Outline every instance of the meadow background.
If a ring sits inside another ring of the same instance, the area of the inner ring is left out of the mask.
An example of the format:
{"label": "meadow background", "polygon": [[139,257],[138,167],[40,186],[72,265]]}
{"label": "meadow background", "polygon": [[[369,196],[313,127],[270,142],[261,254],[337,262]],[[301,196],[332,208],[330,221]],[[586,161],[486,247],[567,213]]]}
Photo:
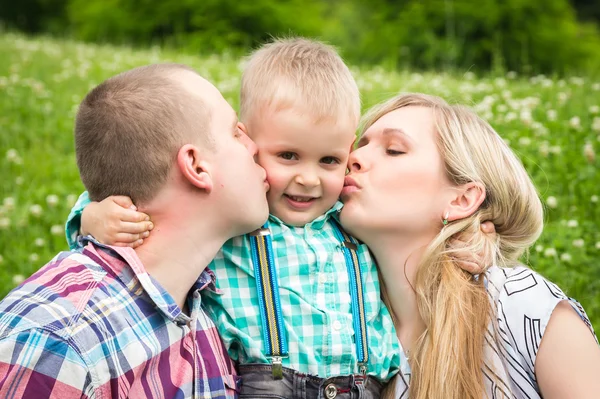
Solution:
{"label": "meadow background", "polygon": [[600,149],[600,5],[593,1],[539,0],[424,1],[296,0],[278,1],[256,0],[249,4],[227,0],[190,0],[154,2],[147,0],[29,0],[11,3],[0,0],[0,298],[67,246],[63,226],[71,207],[82,190],[75,161],[72,128],[77,106],[89,89],[112,75],[132,67],[157,62],[187,63],[216,85],[236,109],[243,55],[272,36],[293,33],[320,38],[336,45],[350,65],[361,91],[365,109],[402,91],[426,92],[469,105],[490,122],[520,157],[535,182],[546,208],[545,231],[523,261],[555,282],[584,305],[597,331],[600,327],[600,182],[598,153]]}

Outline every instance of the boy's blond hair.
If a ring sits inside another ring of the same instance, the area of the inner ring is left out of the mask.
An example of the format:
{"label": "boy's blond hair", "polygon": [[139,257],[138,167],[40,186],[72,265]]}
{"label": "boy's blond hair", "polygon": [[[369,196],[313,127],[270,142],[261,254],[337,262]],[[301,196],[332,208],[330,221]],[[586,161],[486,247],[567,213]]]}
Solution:
{"label": "boy's blond hair", "polygon": [[321,42],[302,38],[277,39],[261,47],[251,55],[242,76],[242,83],[240,99],[240,116],[242,121],[246,122],[256,113],[268,108],[276,110],[298,107],[316,122],[328,119],[350,118],[358,123],[360,115],[360,97],[357,85],[350,71],[334,48]]}

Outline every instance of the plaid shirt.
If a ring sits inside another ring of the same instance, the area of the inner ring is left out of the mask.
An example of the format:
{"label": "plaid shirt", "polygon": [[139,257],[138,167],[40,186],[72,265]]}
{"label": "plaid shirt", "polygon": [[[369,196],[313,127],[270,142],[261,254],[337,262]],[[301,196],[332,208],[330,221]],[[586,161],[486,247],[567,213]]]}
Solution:
{"label": "plaid shirt", "polygon": [[[356,374],[358,370],[353,324],[349,279],[341,245],[334,235],[334,218],[342,206],[339,202],[325,214],[303,227],[290,227],[272,215],[269,219],[275,260],[277,268],[281,304],[289,348],[289,356],[282,361],[283,366],[305,373],[325,377]],[[203,292],[208,313],[213,317],[231,357],[243,364],[252,363],[270,363],[265,354],[265,346],[251,253],[251,246],[248,236],[240,236],[227,242],[209,266],[217,276],[217,284],[221,292]],[[363,273],[369,352],[368,374],[385,382],[398,371],[400,360],[400,348],[389,312],[380,299],[380,288],[376,267],[366,246],[360,244],[357,252]]]}
{"label": "plaid shirt", "polygon": [[63,252],[9,294],[0,304],[0,397],[7,398],[164,398],[235,398],[238,378],[213,323],[203,311],[200,292],[215,291],[213,274],[206,269],[192,288],[188,300],[191,317],[184,315],[170,295],[147,273],[133,249],[102,246],[95,242],[87,245],[82,252]]}

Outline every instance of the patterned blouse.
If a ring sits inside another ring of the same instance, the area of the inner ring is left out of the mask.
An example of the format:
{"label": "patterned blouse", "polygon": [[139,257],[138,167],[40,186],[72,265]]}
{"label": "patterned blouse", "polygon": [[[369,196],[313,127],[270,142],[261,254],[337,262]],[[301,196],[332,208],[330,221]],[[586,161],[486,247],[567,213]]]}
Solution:
{"label": "patterned blouse", "polygon": [[[501,397],[534,399],[542,397],[536,379],[534,368],[537,352],[554,308],[563,300],[567,300],[595,336],[592,325],[583,308],[577,301],[566,296],[560,288],[537,273],[523,266],[512,268],[491,267],[486,273],[486,288],[497,314],[497,321],[489,324],[486,339],[484,375],[486,397],[497,398]],[[408,362],[402,361],[401,372],[396,380],[395,398],[408,399],[408,395],[411,373]],[[407,359],[403,352],[402,358]],[[492,379],[492,373],[497,377]]]}

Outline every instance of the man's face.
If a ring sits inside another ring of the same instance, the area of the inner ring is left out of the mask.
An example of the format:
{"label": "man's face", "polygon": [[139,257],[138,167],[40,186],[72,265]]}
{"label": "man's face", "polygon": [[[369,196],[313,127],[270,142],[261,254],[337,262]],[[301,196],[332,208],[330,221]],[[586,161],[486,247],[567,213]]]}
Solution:
{"label": "man's face", "polygon": [[190,83],[187,88],[194,91],[203,101],[210,113],[209,134],[214,146],[209,157],[213,166],[212,170],[213,188],[211,194],[223,212],[219,211],[227,226],[231,225],[232,235],[238,235],[245,234],[258,228],[265,222],[268,216],[268,207],[266,199],[266,192],[268,188],[265,170],[254,161],[258,150],[255,144],[238,126],[238,119],[235,112],[213,85],[195,74],[195,81]]}

